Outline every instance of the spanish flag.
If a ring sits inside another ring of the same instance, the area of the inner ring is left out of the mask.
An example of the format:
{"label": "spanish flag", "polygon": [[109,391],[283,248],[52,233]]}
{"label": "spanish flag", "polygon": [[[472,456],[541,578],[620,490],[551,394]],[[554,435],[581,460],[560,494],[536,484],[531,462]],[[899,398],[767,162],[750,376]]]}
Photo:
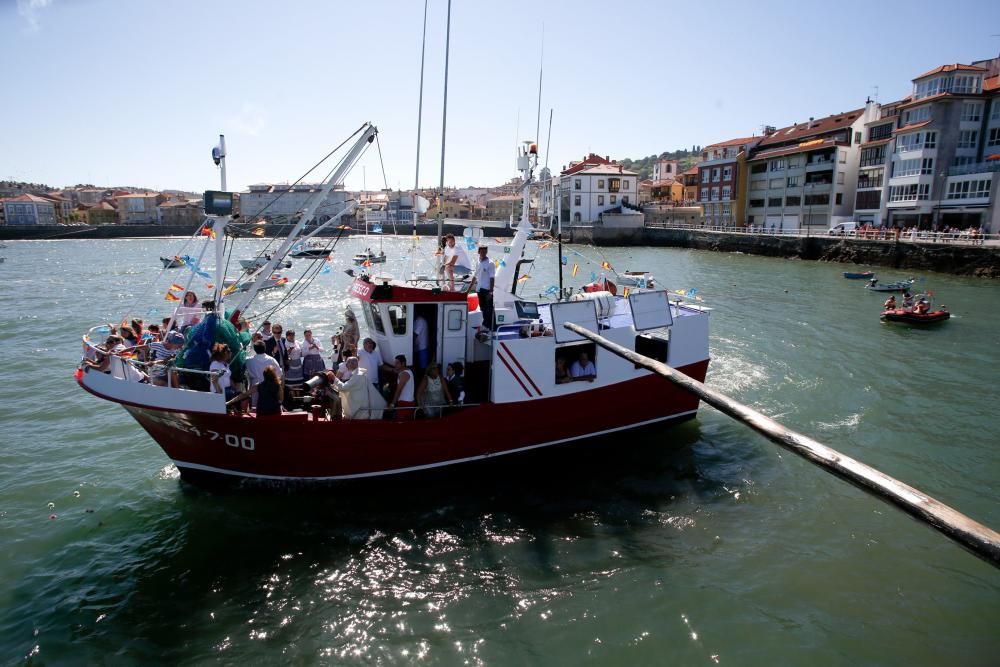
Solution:
{"label": "spanish flag", "polygon": [[176,302],[181,301],[181,298],[173,294],[172,292],[168,291],[165,295],[164,300],[171,302]]}
{"label": "spanish flag", "polygon": [[541,243],[538,248],[540,251],[546,249],[551,246],[551,242],[547,241]]}
{"label": "spanish flag", "polygon": [[169,289],[172,291],[184,291],[184,287],[181,286],[175,283],[171,285]]}
{"label": "spanish flag", "polygon": [[525,274],[518,278],[518,282],[524,282],[530,279],[532,277],[528,274]]}
{"label": "spanish flag", "polygon": [[571,272],[573,277],[576,277],[579,270],[579,266],[575,263],[572,268],[572,272]]}
{"label": "spanish flag", "polygon": [[626,298],[628,298],[630,291],[629,287],[625,287],[623,291],[623,296]]}

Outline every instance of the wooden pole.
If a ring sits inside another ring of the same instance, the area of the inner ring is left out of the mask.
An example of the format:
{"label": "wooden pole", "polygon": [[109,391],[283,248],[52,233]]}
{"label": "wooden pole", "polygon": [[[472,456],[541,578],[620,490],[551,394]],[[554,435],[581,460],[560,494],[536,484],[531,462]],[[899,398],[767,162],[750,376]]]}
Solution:
{"label": "wooden pole", "polygon": [[613,353],[657,374],[698,397],[706,403],[757,431],[773,442],[904,511],[920,521],[929,525],[995,567],[1000,567],[1000,534],[916,489],[867,465],[836,451],[819,442],[792,430],[751,408],[662,363],[639,354],[606,339],[574,323],[565,323],[564,327],[590,340]]}

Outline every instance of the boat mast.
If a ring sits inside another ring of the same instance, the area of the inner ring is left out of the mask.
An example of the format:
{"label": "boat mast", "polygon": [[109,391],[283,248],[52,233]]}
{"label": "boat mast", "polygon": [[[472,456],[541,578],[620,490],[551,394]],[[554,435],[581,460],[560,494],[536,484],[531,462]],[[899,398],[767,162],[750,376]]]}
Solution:
{"label": "boat mast", "polygon": [[414,193],[419,189],[420,155],[421,141],[422,113],[422,102],[424,82],[425,58],[426,35],[428,0],[425,0],[423,27],[423,36],[421,54],[420,83],[419,93],[418,112],[417,144],[416,147],[416,163]]}
{"label": "boat mast", "polygon": [[437,247],[440,248],[443,244],[443,221],[441,216],[443,208],[444,198],[444,178],[446,135],[447,105],[448,77],[450,38],[450,30],[451,0],[448,1],[446,32],[445,71],[444,78],[444,95],[442,115],[442,139],[440,175],[440,183],[438,204],[437,227]]}

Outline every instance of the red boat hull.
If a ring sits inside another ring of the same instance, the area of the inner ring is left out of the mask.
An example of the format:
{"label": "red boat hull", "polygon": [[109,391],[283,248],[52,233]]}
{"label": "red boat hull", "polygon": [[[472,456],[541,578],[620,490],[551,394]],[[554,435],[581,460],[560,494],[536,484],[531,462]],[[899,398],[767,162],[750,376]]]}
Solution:
{"label": "red boat hull", "polygon": [[914,324],[921,325],[932,324],[945,321],[951,317],[949,311],[937,311],[920,314],[904,309],[894,309],[883,312],[881,318],[885,321],[890,322]]}
{"label": "red boat hull", "polygon": [[[261,418],[153,409],[122,404],[174,462],[185,477],[219,476],[280,481],[309,480],[338,480],[404,474],[580,441],[671,420],[693,417],[698,407],[698,399],[656,375],[646,375],[627,382],[566,395],[513,403],[485,404],[458,409],[444,417],[400,422],[357,420],[349,421],[313,421],[303,412]],[[708,360],[679,369],[702,382],[708,367]]]}

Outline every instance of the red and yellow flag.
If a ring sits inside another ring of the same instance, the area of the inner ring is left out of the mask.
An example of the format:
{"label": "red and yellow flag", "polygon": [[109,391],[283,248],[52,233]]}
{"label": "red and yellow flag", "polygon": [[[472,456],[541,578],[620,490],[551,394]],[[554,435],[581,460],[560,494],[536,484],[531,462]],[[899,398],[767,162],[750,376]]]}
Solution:
{"label": "red and yellow flag", "polygon": [[262,237],[264,235],[265,231],[263,227],[259,227],[254,229],[251,233],[253,235],[258,237]]}
{"label": "red and yellow flag", "polygon": [[608,270],[612,270],[612,268],[609,262],[605,261],[603,261],[601,265],[602,269]]}
{"label": "red and yellow flag", "polygon": [[575,263],[574,264],[572,268],[572,276],[575,277],[577,276],[579,269],[579,265]]}
{"label": "red and yellow flag", "polygon": [[623,291],[623,296],[626,298],[628,298],[630,291],[629,287],[625,287]]}
{"label": "red and yellow flag", "polygon": [[165,295],[164,300],[171,302],[176,302],[181,301],[181,298],[173,294],[172,292],[168,291]]}
{"label": "red and yellow flag", "polygon": [[184,291],[184,287],[181,286],[175,283],[171,285],[169,289],[172,291]]}
{"label": "red and yellow flag", "polygon": [[528,274],[525,274],[518,278],[518,282],[524,282],[530,279],[532,277]]}

